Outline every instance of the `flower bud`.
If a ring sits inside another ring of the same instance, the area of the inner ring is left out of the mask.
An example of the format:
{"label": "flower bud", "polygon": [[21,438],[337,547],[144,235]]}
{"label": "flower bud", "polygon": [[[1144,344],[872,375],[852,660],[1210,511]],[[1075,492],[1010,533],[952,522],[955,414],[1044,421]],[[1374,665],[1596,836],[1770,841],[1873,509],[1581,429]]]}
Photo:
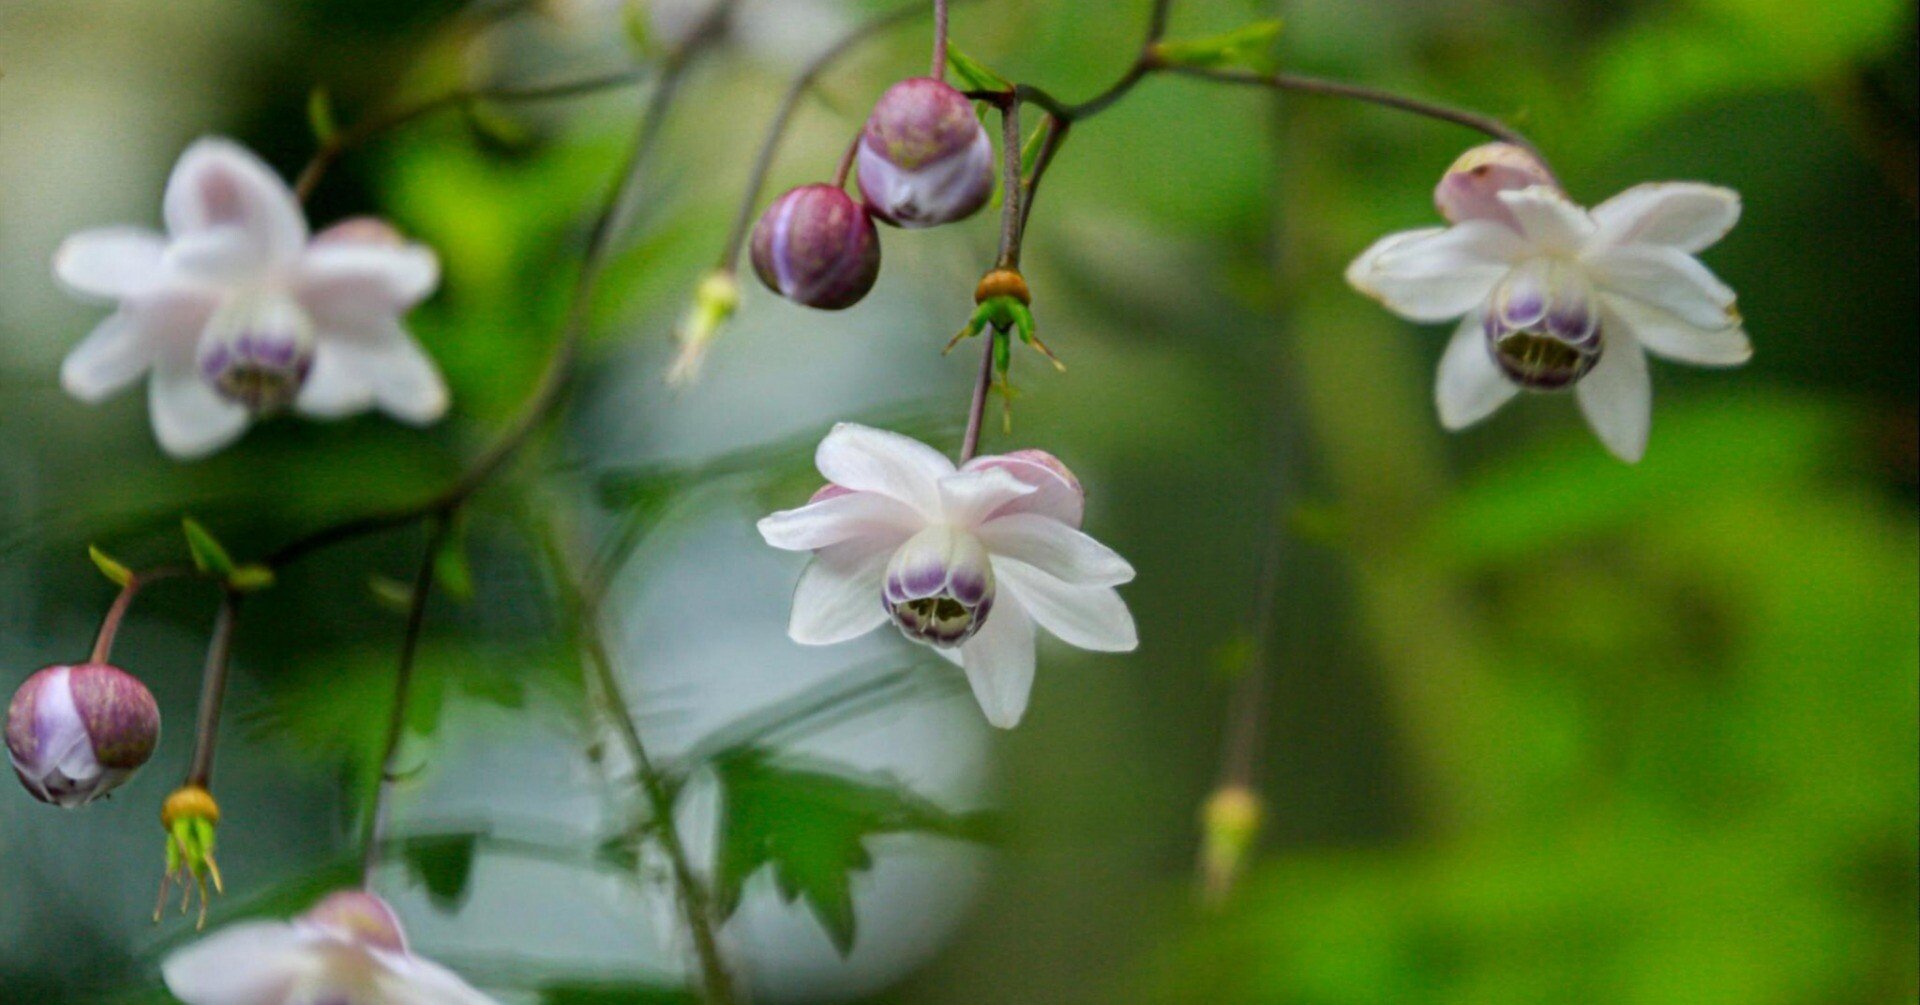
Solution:
{"label": "flower bud", "polygon": [[1483,325],[1489,350],[1500,369],[1516,383],[1531,390],[1548,391],[1566,389],[1596,366],[1602,348],[1600,317],[1590,285],[1577,266],[1557,259],[1536,258],[1511,271],[1495,290]]}
{"label": "flower bud", "polygon": [[209,881],[214,892],[223,892],[223,882],[215,856],[220,809],[212,794],[202,786],[190,782],[171,793],[163,804],[160,817],[167,839],[165,850],[165,864],[154,921],[160,921],[171,885],[178,883],[182,892],[180,911],[187,911],[196,892],[199,899],[198,927],[204,927],[209,903]]}
{"label": "flower bud", "polygon": [[807,306],[831,310],[847,308],[862,299],[875,283],[880,265],[880,250],[876,228],[865,210],[839,188],[823,183],[794,188],[777,199],[762,215],[752,235],[751,256],[756,273],[767,286],[784,297]]}
{"label": "flower bud", "polygon": [[314,234],[313,242],[320,245],[341,244],[355,244],[394,247],[404,247],[407,242],[398,230],[384,220],[377,217],[363,215],[343,219]]}
{"label": "flower bud", "polygon": [[1499,192],[1541,186],[1559,189],[1552,174],[1534,153],[1514,144],[1496,142],[1475,147],[1464,154],[1451,166],[1436,187],[1434,197],[1436,208],[1445,219],[1456,224],[1476,219],[1501,223],[1518,230],[1518,221],[1498,196]]}
{"label": "flower bud", "polygon": [[1203,891],[1209,900],[1216,903],[1228,893],[1246,864],[1246,860],[1260,829],[1263,812],[1260,798],[1243,784],[1229,784],[1215,791],[1204,804],[1201,814],[1203,830],[1201,856]]}
{"label": "flower bud", "polygon": [[894,622],[907,637],[942,649],[957,646],[977,632],[991,611],[995,590],[994,575],[985,546],[973,535],[946,525],[934,525],[914,535],[894,553],[884,577],[883,600]]}
{"label": "flower bud", "polygon": [[230,301],[215,312],[202,334],[196,358],[199,373],[220,395],[258,415],[277,412],[291,405],[312,368],[317,345],[312,321],[298,303],[287,296],[240,296]]}
{"label": "flower bud", "polygon": [[74,666],[51,665],[30,676],[15,693],[8,708],[6,739],[12,765],[27,790],[38,799],[68,808],[81,806],[121,785],[151,757],[157,743],[160,725],[159,709],[149,690],[135,677],[111,665],[91,663]]}
{"label": "flower bud", "polygon": [[667,374],[668,384],[683,387],[697,378],[709,344],[718,336],[721,328],[737,309],[740,295],[738,284],[731,269],[719,269],[708,273],[696,289],[695,295],[674,334],[680,348]]}
{"label": "flower bud", "polygon": [[857,152],[858,183],[869,209],[883,221],[905,228],[929,227],[967,218],[985,204],[993,188],[993,147],[969,100],[961,92],[938,80],[923,77],[904,80],[891,87],[880,99],[865,124]]}

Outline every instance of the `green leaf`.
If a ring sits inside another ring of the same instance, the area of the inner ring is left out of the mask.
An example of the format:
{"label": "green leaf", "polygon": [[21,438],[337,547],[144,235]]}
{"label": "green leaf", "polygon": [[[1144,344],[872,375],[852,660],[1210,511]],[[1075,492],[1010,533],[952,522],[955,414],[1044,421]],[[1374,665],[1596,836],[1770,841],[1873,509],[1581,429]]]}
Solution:
{"label": "green leaf", "polygon": [[255,592],[269,588],[277,581],[274,571],[268,566],[256,563],[239,566],[232,571],[227,578],[228,585],[235,590],[243,592]]}
{"label": "green leaf", "polygon": [[465,119],[480,139],[507,150],[523,150],[532,143],[532,136],[523,124],[491,104],[481,101],[471,101],[464,105]]}
{"label": "green leaf", "polygon": [[89,556],[101,573],[117,586],[124,588],[132,582],[134,575],[130,569],[108,555],[96,546],[89,545]]}
{"label": "green leaf", "polygon": [[1264,72],[1271,72],[1277,65],[1274,46],[1282,27],[1280,20],[1266,20],[1252,23],[1225,34],[1195,39],[1163,41],[1155,45],[1154,51],[1159,63],[1169,66],[1212,68],[1238,68]]}
{"label": "green leaf", "polygon": [[446,537],[434,557],[434,575],[436,583],[452,599],[464,603],[472,599],[474,590],[471,568],[467,553],[464,529],[457,525]]}
{"label": "green leaf", "polygon": [[307,107],[308,120],[316,140],[323,146],[333,143],[339,132],[329,93],[324,87],[315,87],[310,91]]}
{"label": "green leaf", "polygon": [[718,759],[713,765],[723,789],[715,895],[721,911],[728,916],[738,907],[745,882],[763,867],[771,868],[778,893],[789,903],[802,896],[842,956],[851,951],[857,930],[849,875],[873,865],[865,841],[879,834],[919,832],[977,839],[980,832],[974,817],[953,814],[905,789],[890,778],[859,774],[832,764],[779,762],[763,748],[748,748]]}
{"label": "green leaf", "polygon": [[1013,90],[1014,84],[963,52],[950,41],[947,47],[947,63],[961,82],[963,90],[1006,92]]}
{"label": "green leaf", "polygon": [[189,517],[182,521],[183,530],[193,562],[199,570],[225,579],[231,577],[234,572],[234,564],[228,551],[205,527]]}
{"label": "green leaf", "polygon": [[411,873],[419,879],[426,889],[431,903],[439,910],[450,912],[457,909],[464,902],[471,877],[479,836],[471,833],[408,838],[404,843],[403,855]]}

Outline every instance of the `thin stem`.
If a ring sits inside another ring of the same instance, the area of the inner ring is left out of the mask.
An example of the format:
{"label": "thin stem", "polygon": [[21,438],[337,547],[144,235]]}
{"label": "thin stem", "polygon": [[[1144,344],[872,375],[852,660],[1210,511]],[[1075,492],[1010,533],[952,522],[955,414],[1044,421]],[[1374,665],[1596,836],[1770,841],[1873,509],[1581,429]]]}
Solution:
{"label": "thin stem", "polygon": [[218,725],[228,678],[233,639],[237,628],[241,594],[224,588],[211,633],[205,664],[196,722],[195,743],[185,784],[205,789],[210,786],[218,733]]}
{"label": "thin stem", "polygon": [[858,131],[854,136],[842,156],[837,166],[833,181],[834,188],[844,188],[854,166],[859,149],[864,136],[864,131]]}
{"label": "thin stem", "polygon": [[115,637],[121,623],[128,611],[134,598],[146,583],[136,574],[123,585],[103,617],[89,659],[89,663],[102,664],[109,662]]}
{"label": "thin stem", "polygon": [[470,106],[479,102],[522,103],[564,99],[636,84],[646,77],[644,67],[580,80],[541,85],[504,85],[461,89],[365,120],[324,140],[296,178],[293,188],[296,197],[303,202],[309,198],[326,174],[345,154],[386,133],[439,111]]}
{"label": "thin stem", "polygon": [[877,16],[852,30],[806,65],[790,84],[762,140],[716,267],[722,271],[733,272],[743,247],[774,159],[789,123],[800,102],[821,74],[864,40],[917,16],[926,9],[923,3],[914,3]]}
{"label": "thin stem", "polygon": [[1003,197],[998,267],[1002,269],[1017,269],[1020,258],[1023,184],[1021,168],[1022,152],[1019,107],[1018,101],[1007,101],[1001,107],[1003,164],[1001,185]]}
{"label": "thin stem", "polygon": [[379,864],[382,839],[389,816],[393,786],[400,776],[399,756],[407,722],[412,679],[434,579],[437,558],[452,528],[452,514],[443,514],[434,519],[413,584],[395,677],[393,698],[371,805],[363,822],[361,875],[363,887],[370,889]]}
{"label": "thin stem", "polygon": [[944,82],[946,78],[949,22],[948,0],[933,0],[933,34],[930,75],[934,79]]}
{"label": "thin stem", "polygon": [[980,440],[987,397],[993,378],[996,334],[989,332],[984,339],[982,358],[970,401],[968,419],[959,456],[959,463],[965,464],[976,456]]}

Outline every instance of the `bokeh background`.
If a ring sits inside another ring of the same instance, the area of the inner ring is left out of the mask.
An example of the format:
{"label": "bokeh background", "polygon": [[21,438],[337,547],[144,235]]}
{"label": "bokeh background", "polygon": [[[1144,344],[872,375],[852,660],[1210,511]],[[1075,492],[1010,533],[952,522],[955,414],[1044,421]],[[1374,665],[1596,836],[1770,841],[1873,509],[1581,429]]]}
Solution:
{"label": "bokeh background", "polygon": [[[988,449],[1044,445],[1090,486],[1090,529],[1134,560],[1141,651],[1113,657],[1048,646],[1028,720],[1011,734],[987,730],[954,674],[892,637],[803,651],[782,635],[795,558],[762,547],[750,521],[806,497],[810,445],[836,419],[862,419],[957,443],[973,358],[939,356],[994,248],[991,215],[931,233],[886,232],[882,282],[855,311],[812,314],[752,287],[699,385],[674,394],[661,381],[674,320],[718,248],[762,127],[798,64],[880,4],[768,0],[688,80],[603,298],[564,420],[478,502],[464,528],[472,593],[434,607],[384,890],[425,951],[512,1003],[674,1002],[685,956],[627,772],[582,707],[578,659],[559,638],[543,532],[586,546],[640,531],[612,592],[607,625],[643,731],[676,764],[746,736],[796,769],[757,822],[844,855],[848,831],[806,815],[811,792],[911,793],[988,831],[865,834],[873,863],[851,877],[858,936],[843,959],[809,909],[757,874],[725,936],[762,1001],[1872,1005],[1916,1000],[1916,678],[1920,673],[1920,541],[1916,535],[1915,7],[1901,0],[1425,0],[1176,0],[1176,37],[1283,16],[1282,64],[1446,100],[1505,116],[1540,142],[1577,198],[1591,203],[1640,180],[1707,179],[1743,193],[1745,219],[1705,260],[1739,292],[1758,353],[1735,372],[1656,365],[1653,444],[1638,467],[1608,457],[1563,398],[1527,398],[1462,436],[1443,436],[1431,412],[1431,373],[1447,330],[1404,325],[1341,283],[1342,265],[1380,233],[1429,223],[1431,184],[1475,135],[1385,110],[1160,79],[1074,133],[1034,214],[1025,261],[1046,339],[1070,364],[1064,376],[1021,356],[1012,434],[989,428]],[[455,388],[453,415],[426,432],[380,420],[268,423],[213,460],[181,466],[157,452],[138,392],[90,409],[59,392],[57,362],[102,314],[56,289],[47,262],[65,233],[115,222],[153,223],[170,162],[197,135],[235,135],[291,176],[312,151],[308,95],[323,86],[343,122],[469,83],[572,79],[646,60],[623,26],[685,15],[583,0],[469,5],[448,0],[10,0],[0,23],[0,678],[80,657],[112,592],[84,556],[93,542],[140,566],[177,559],[188,513],[247,555],[343,516],[418,499],[454,475],[526,394],[553,335],[588,223],[644,92],[425,119],[346,158],[311,204],[316,221],[380,211],[442,252],[445,287],[413,320]],[[355,823],[386,711],[401,624],[389,601],[419,553],[417,529],[341,547],[297,567],[245,610],[217,777],[227,892],[213,921],[291,912],[351,875]],[[148,920],[162,858],[157,806],[183,768],[212,597],[174,584],[141,598],[117,656],[153,686],[169,723],[155,762],[111,800],[70,814],[0,792],[0,1001],[165,1003],[157,962],[192,923]],[[999,71],[1070,97],[1093,93],[1132,58],[1145,2],[979,0],[956,11],[958,43]],[[1242,883],[1211,907],[1197,894],[1198,809],[1215,786],[1238,675],[1269,673],[1256,775],[1267,823]],[[807,101],[775,168],[774,188],[826,178],[868,104],[891,79],[925,71],[924,21],[859,50]],[[682,797],[681,827],[706,856],[719,787],[703,767]],[[1261,554],[1282,556],[1266,611]]]}

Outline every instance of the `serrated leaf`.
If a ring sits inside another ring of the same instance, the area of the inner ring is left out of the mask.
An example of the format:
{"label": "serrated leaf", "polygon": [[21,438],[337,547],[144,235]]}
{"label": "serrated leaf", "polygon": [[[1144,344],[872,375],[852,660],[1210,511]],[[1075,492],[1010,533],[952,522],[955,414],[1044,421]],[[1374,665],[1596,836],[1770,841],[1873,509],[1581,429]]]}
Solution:
{"label": "serrated leaf", "polygon": [[227,576],[227,583],[232,589],[243,592],[254,592],[270,588],[276,581],[275,573],[270,567],[259,564],[247,564],[236,568]]}
{"label": "serrated leaf", "polygon": [[764,748],[746,748],[713,762],[723,791],[715,895],[724,916],[737,909],[746,880],[766,866],[781,897],[788,902],[803,898],[842,956],[850,952],[857,934],[850,874],[870,869],[873,861],[866,840],[880,834],[914,832],[977,838],[979,830],[964,816],[948,812],[890,779],[822,763],[779,762]]}
{"label": "serrated leaf", "polygon": [[464,902],[471,877],[479,836],[468,833],[409,838],[404,842],[403,855],[411,873],[422,882],[434,907],[447,912],[455,910]]}
{"label": "serrated leaf", "polygon": [[190,517],[182,520],[183,531],[194,564],[200,571],[226,579],[234,573],[234,564],[228,551],[206,528]]}
{"label": "serrated leaf", "polygon": [[339,131],[329,93],[324,87],[315,87],[310,92],[307,104],[307,113],[309,124],[316,140],[323,146],[332,143],[337,136]]}
{"label": "serrated leaf", "polygon": [[1014,84],[966,54],[950,41],[947,47],[947,63],[962,85],[961,90],[989,91],[1004,93],[1013,90]]}
{"label": "serrated leaf", "polygon": [[134,575],[130,569],[108,555],[96,546],[89,545],[89,556],[101,573],[117,586],[124,588],[132,582]]}
{"label": "serrated leaf", "polygon": [[1266,20],[1252,23],[1224,34],[1201,38],[1163,41],[1155,45],[1154,52],[1161,65],[1210,68],[1242,68],[1262,72],[1272,71],[1277,64],[1274,46],[1283,26],[1279,20]]}

